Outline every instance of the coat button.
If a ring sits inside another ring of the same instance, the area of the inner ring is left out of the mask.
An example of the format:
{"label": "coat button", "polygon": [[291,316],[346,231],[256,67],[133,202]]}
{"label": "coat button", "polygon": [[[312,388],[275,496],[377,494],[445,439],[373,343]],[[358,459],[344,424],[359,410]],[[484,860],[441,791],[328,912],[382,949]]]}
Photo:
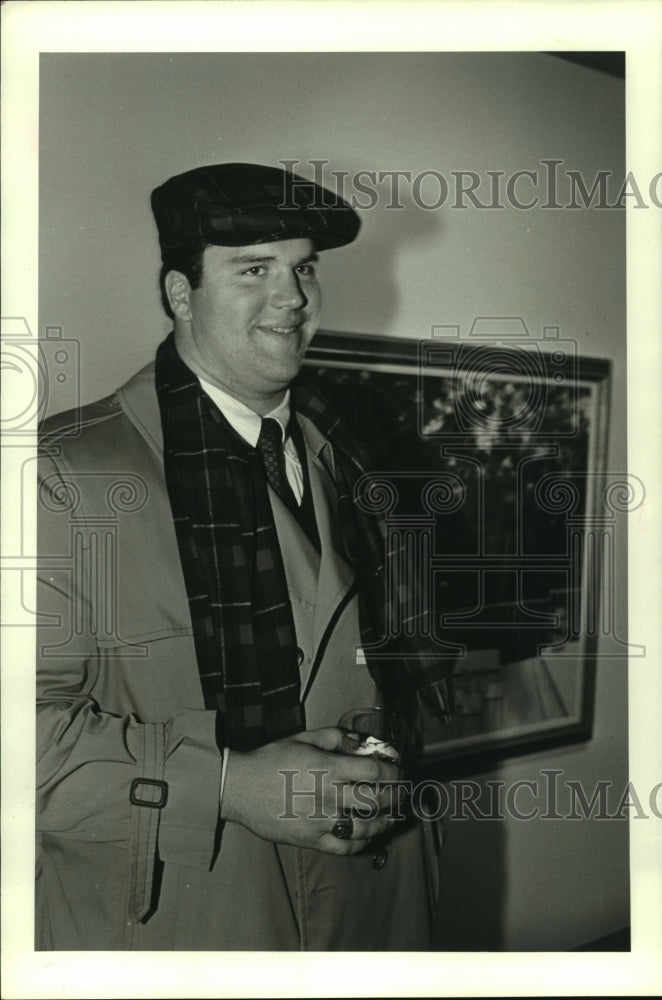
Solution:
{"label": "coat button", "polygon": [[383,869],[388,860],[388,851],[384,848],[380,848],[374,852],[372,858],[372,866],[375,871],[379,871]]}
{"label": "coat button", "polygon": [[305,656],[304,651],[299,647],[297,647],[297,658],[298,666],[301,666],[303,664]]}

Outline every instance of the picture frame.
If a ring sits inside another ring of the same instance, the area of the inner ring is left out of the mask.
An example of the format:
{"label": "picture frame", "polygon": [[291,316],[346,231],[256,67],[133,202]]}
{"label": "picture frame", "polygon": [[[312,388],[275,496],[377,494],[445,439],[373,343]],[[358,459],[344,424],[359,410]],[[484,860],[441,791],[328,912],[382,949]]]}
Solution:
{"label": "picture frame", "polygon": [[544,328],[542,338],[533,338],[521,317],[479,317],[461,338],[458,326],[433,327],[427,340],[319,331],[308,351],[303,369],[338,412],[368,454],[369,472],[359,486],[386,518],[387,533],[405,547],[409,578],[429,611],[429,636],[452,666],[453,720],[442,725],[430,708],[423,713],[420,771],[440,778],[486,772],[507,758],[591,739],[598,639],[612,597],[599,591],[607,578],[623,484],[607,479],[605,472],[611,367],[607,360],[578,356],[575,341],[560,339],[558,328]]}

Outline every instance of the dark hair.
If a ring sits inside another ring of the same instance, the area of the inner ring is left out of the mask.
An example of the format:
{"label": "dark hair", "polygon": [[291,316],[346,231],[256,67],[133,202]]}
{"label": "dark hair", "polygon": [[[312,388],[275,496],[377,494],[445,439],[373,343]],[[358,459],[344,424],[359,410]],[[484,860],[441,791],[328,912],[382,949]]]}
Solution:
{"label": "dark hair", "polygon": [[201,241],[200,242],[188,244],[175,250],[167,252],[164,256],[159,278],[159,282],[162,306],[170,319],[174,318],[165,289],[165,278],[170,271],[175,270],[183,274],[188,280],[192,290],[199,288],[203,273],[203,254],[209,243]]}

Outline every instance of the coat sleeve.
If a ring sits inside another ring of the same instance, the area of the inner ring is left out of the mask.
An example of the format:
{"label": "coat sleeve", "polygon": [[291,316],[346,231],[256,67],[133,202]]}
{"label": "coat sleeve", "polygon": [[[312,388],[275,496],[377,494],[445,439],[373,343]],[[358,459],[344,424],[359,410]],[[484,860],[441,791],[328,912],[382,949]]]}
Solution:
{"label": "coat sleeve", "polygon": [[144,721],[120,698],[111,708],[98,702],[98,680],[102,655],[97,636],[103,587],[95,583],[95,561],[85,549],[92,545],[80,492],[72,499],[76,477],[67,471],[63,461],[46,457],[41,464],[39,483],[37,694],[37,830],[63,838],[125,845],[132,853],[135,879],[144,877],[139,866],[152,864],[157,842],[161,860],[202,869],[211,867],[219,825],[219,799],[222,757],[216,742],[216,712],[188,707],[156,721]]}

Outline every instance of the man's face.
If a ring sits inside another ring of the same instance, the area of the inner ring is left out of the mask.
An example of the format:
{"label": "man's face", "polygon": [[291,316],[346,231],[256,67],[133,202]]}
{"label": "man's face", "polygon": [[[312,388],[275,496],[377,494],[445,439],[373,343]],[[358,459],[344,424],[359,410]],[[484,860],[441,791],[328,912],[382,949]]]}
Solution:
{"label": "man's face", "polygon": [[294,239],[242,247],[211,246],[204,251],[202,280],[199,289],[187,291],[188,323],[176,325],[176,342],[183,359],[197,374],[224,389],[259,412],[265,412],[278,402],[284,390],[299,371],[305,351],[317,328],[321,296],[315,272],[315,256],[312,242],[307,239]]}

